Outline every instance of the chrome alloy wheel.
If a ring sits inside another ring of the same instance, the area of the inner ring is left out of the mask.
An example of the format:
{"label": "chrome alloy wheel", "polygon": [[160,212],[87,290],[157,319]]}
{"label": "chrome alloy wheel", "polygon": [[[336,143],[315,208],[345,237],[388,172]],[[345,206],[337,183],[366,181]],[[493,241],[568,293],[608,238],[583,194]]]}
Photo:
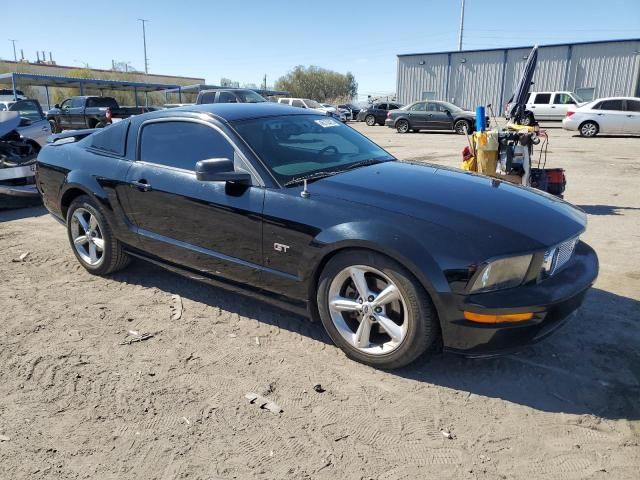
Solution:
{"label": "chrome alloy wheel", "polygon": [[396,284],[386,275],[373,267],[361,265],[354,265],[344,269],[335,276],[329,288],[329,311],[334,325],[342,336],[354,347],[363,352],[372,355],[388,354],[400,346],[406,336],[408,324],[406,302]]}
{"label": "chrome alloy wheel", "polygon": [[591,122],[586,122],[580,127],[580,131],[583,136],[587,137],[591,137],[595,136],[597,132],[597,128],[595,124]]}
{"label": "chrome alloy wheel", "polygon": [[93,267],[100,265],[104,257],[104,241],[100,227],[96,218],[91,212],[83,208],[77,208],[73,213],[71,221],[71,234],[75,250],[83,261]]}

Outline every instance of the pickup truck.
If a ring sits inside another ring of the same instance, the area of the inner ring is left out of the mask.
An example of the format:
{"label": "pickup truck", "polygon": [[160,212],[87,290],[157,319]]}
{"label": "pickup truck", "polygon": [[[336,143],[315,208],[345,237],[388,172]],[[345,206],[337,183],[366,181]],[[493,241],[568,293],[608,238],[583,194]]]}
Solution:
{"label": "pickup truck", "polygon": [[152,107],[121,107],[114,98],[110,97],[92,96],[77,96],[66,99],[60,104],[56,104],[47,114],[47,118],[54,133],[58,133],[67,129],[84,129],[101,128],[112,123],[114,119],[121,119],[147,112],[156,109]]}

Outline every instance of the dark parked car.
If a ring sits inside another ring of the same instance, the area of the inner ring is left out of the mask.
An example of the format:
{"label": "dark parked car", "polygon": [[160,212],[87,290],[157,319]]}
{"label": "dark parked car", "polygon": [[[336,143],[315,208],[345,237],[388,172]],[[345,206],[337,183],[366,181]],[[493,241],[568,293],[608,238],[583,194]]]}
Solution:
{"label": "dark parked car", "polygon": [[395,110],[401,108],[402,104],[390,102],[384,102],[382,103],[376,103],[369,106],[359,112],[357,116],[357,121],[364,121],[368,126],[380,125],[384,125],[389,111]]}
{"label": "dark parked car", "polygon": [[339,108],[350,111],[351,112],[351,116],[350,120],[356,120],[358,115],[361,110],[361,108],[351,103],[346,103],[348,104],[339,104],[338,107]]}
{"label": "dark parked car", "polygon": [[[421,130],[452,130],[459,134],[472,133],[475,129],[475,112],[465,110],[451,103],[442,101],[419,101],[406,106],[401,109],[391,112],[387,116],[385,124],[390,127],[395,129],[400,133],[406,133],[410,131],[417,132]],[[486,117],[486,124],[489,125],[489,117]]]}
{"label": "dark parked car", "polygon": [[597,254],[579,239],[586,226],[586,214],[569,203],[533,190],[494,179],[433,165],[400,162],[355,130],[330,117],[308,109],[263,103],[190,106],[133,117],[96,133],[70,132],[53,137],[65,140],[45,146],[38,157],[37,182],[47,208],[66,226],[72,249],[81,265],[93,274],[105,275],[125,267],[132,255],[198,279],[219,284],[320,319],[333,340],[353,359],[381,368],[401,367],[437,346],[468,355],[491,355],[539,340],[558,328],[579,306],[598,273]]}
{"label": "dark parked car", "polygon": [[121,107],[114,98],[110,97],[90,96],[77,96],[64,100],[61,105],[56,104],[53,108],[46,113],[53,132],[58,132],[68,129],[84,129],[101,128],[112,123],[114,119],[121,119],[147,112],[156,109],[152,107]]}
{"label": "dark parked car", "polygon": [[197,97],[196,104],[227,103],[260,103],[267,102],[267,100],[259,94],[252,90],[248,89],[213,89],[200,91]]}

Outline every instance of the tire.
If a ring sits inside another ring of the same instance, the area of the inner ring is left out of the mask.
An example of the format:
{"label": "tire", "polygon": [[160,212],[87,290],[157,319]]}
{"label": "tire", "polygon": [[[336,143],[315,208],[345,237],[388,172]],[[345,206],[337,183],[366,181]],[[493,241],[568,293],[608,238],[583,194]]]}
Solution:
{"label": "tire", "polygon": [[[125,252],[120,241],[116,239],[101,209],[95,201],[86,195],[82,195],[73,200],[68,210],[67,217],[67,228],[68,238],[73,252],[80,263],[88,272],[97,275],[106,275],[122,269],[128,265],[130,258]],[[85,238],[84,244],[78,241],[81,236]],[[85,222],[84,228],[80,221],[81,216]],[[93,256],[98,260],[93,263]],[[92,230],[86,230],[86,225]],[[86,240],[87,236],[91,240]]]}
{"label": "tire", "polygon": [[535,123],[535,118],[532,112],[525,112],[525,114],[520,123],[521,125],[528,126],[533,126]]}
{"label": "tire", "polygon": [[454,131],[458,134],[462,135],[471,134],[473,131],[472,127],[469,121],[465,120],[457,120],[454,124]]}
{"label": "tire", "polygon": [[403,134],[409,132],[410,128],[409,122],[405,119],[401,119],[397,121],[395,126],[398,133],[402,133]]}
{"label": "tire", "polygon": [[375,126],[376,122],[374,115],[367,115],[365,118],[365,123],[369,126]]}
{"label": "tire", "polygon": [[[426,291],[409,271],[393,259],[373,251],[357,249],[340,252],[327,263],[320,275],[317,293],[317,302],[320,318],[327,332],[337,346],[341,348],[349,358],[376,368],[387,369],[399,368],[411,363],[438,344],[440,333],[439,325],[434,307]],[[393,301],[381,303],[382,307],[375,305],[379,294],[392,284],[395,288],[396,296]],[[353,279],[359,276],[359,272],[363,272],[364,286],[369,291],[365,300],[360,304],[362,297]],[[362,330],[363,334],[359,343],[355,334]]]}
{"label": "tire", "polygon": [[586,121],[581,124],[579,128],[579,132],[582,137],[587,137],[587,138],[596,136],[599,132],[599,126],[596,122],[590,121]]}
{"label": "tire", "polygon": [[51,129],[52,133],[54,134],[61,133],[62,130],[60,128],[55,120],[51,119],[50,118],[49,122]]}

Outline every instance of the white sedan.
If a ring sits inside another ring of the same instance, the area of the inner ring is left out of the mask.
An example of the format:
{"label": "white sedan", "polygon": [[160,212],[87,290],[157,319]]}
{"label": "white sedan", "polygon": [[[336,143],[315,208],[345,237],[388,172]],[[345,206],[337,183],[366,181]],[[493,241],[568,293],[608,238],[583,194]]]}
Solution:
{"label": "white sedan", "polygon": [[595,100],[579,107],[569,109],[562,123],[564,130],[578,131],[582,137],[593,137],[599,133],[608,134],[640,134],[640,98],[632,97],[612,97]]}

